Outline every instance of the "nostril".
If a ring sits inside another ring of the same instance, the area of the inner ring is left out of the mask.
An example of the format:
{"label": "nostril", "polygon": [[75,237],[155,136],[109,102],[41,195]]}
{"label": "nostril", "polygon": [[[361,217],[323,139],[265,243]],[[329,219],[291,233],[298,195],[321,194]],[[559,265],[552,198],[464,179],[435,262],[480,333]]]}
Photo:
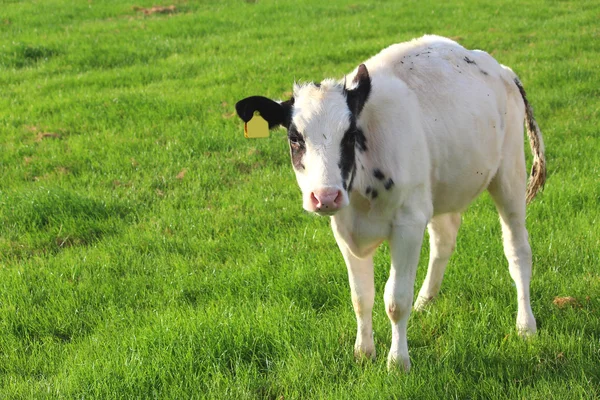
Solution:
{"label": "nostril", "polygon": [[342,194],[341,190],[338,190],[338,193],[334,201],[334,203],[337,207],[338,206],[342,203],[343,198],[343,194]]}
{"label": "nostril", "polygon": [[315,195],[313,191],[311,194],[311,198],[312,204],[316,207],[318,207],[320,204],[320,202]]}

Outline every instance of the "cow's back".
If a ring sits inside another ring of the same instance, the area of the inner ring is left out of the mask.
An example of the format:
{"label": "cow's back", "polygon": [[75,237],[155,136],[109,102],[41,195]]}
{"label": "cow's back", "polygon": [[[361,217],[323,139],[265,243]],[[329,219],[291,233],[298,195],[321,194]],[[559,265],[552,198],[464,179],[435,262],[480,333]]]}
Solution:
{"label": "cow's back", "polygon": [[[388,47],[365,63],[373,78],[374,91],[396,78],[402,81],[415,96],[421,114],[422,132],[425,137],[429,152],[432,198],[435,214],[462,210],[487,187],[500,165],[505,139],[516,137],[522,143],[523,103],[513,82],[514,75],[510,69],[503,67],[488,54],[482,51],[469,51],[451,40],[435,36],[426,36],[422,38]],[[403,127],[398,125],[398,135],[403,138],[395,146],[401,146],[415,134],[421,132],[402,132]],[[509,132],[507,126],[514,130],[516,125],[522,132]]]}

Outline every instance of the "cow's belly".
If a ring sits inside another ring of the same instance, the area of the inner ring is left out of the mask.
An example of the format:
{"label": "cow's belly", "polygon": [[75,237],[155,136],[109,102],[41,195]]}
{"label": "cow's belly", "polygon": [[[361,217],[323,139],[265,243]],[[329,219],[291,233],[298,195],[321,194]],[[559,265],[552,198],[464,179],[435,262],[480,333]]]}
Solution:
{"label": "cow's belly", "polygon": [[[433,191],[433,211],[434,215],[464,211],[487,187],[494,176],[487,171],[482,178],[473,179],[466,185],[462,184],[438,182]],[[460,185],[460,189],[456,187]]]}
{"label": "cow's belly", "polygon": [[478,146],[464,146],[460,152],[457,147],[454,152],[447,152],[445,157],[440,158],[432,170],[432,179],[431,183],[433,208],[434,215],[452,212],[462,212],[478,196],[486,189],[498,170],[501,160],[501,142],[498,138],[497,131],[489,134],[485,145],[479,142]]}

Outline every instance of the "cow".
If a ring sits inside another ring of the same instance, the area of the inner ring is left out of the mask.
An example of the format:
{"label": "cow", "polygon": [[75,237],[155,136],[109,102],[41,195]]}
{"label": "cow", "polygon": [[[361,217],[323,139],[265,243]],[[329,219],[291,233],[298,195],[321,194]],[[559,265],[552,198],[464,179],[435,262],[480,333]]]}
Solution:
{"label": "cow", "polygon": [[[411,41],[392,45],[361,64],[341,80],[326,79],[319,83],[294,84],[292,97],[285,101],[276,101],[260,96],[247,97],[236,104],[237,115],[247,123],[257,110],[271,129],[281,126],[287,129],[292,164],[302,195],[304,210],[330,217],[334,236],[347,266],[352,302],[357,321],[357,332],[354,353],[357,358],[376,358],[371,318],[374,298],[373,254],[383,241],[388,241],[391,255],[391,268],[384,292],[384,302],[391,325],[392,339],[387,361],[388,368],[398,367],[407,371],[410,367],[407,339],[407,323],[413,303],[415,277],[425,229],[430,233],[430,255],[426,277],[414,304],[414,310],[421,310],[438,294],[446,266],[454,249],[462,213],[486,188],[495,203],[501,222],[504,252],[516,287],[518,307],[516,325],[519,335],[528,336],[536,333],[536,323],[530,304],[532,254],[525,225],[526,205],[545,184],[546,172],[543,139],[522,85],[516,74],[484,51],[466,49],[448,38],[427,35]],[[534,160],[528,185],[523,135],[524,122]]]}

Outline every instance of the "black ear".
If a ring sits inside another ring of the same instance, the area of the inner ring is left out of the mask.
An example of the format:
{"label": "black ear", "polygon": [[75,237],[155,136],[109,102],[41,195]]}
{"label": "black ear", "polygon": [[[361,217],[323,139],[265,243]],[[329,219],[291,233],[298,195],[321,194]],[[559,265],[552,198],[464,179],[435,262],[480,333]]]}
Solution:
{"label": "black ear", "polygon": [[239,117],[245,122],[250,121],[255,111],[259,111],[260,115],[268,122],[270,130],[275,127],[281,125],[287,128],[290,125],[292,109],[294,102],[294,98],[280,103],[277,102],[262,96],[252,96],[236,102],[236,111]]}
{"label": "black ear", "polygon": [[358,68],[358,70],[352,82],[353,89],[346,90],[347,103],[349,108],[356,118],[359,116],[368,98],[371,91],[371,79],[365,65],[361,64]]}

